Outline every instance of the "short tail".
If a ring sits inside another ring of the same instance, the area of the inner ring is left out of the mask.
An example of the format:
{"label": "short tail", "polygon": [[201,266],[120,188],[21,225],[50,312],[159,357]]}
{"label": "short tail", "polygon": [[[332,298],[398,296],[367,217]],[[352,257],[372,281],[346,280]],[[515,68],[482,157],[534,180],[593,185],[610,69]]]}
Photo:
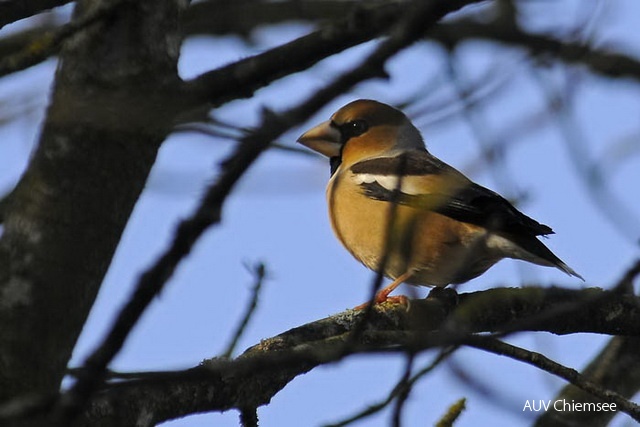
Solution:
{"label": "short tail", "polygon": [[534,236],[509,236],[513,242],[526,252],[530,256],[515,256],[518,258],[542,265],[553,266],[564,272],[570,276],[576,277],[580,279],[584,282],[584,278],[560,259],[537,238]]}

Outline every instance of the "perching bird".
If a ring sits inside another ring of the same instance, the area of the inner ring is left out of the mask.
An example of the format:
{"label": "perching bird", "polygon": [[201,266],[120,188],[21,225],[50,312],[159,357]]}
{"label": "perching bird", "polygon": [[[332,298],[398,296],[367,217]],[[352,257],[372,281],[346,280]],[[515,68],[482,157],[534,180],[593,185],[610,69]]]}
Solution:
{"label": "perching bird", "polygon": [[372,100],[357,100],[342,107],[327,121],[307,131],[297,141],[328,157],[331,165],[331,177],[326,191],[331,225],[338,239],[355,258],[374,271],[380,270],[394,281],[376,295],[375,303],[386,301],[389,293],[402,283],[433,286],[464,283],[482,274],[502,258],[521,259],[538,265],[555,267],[572,276],[583,278],[551,252],[536,236],[552,234],[552,229],[523,214],[498,194],[471,181],[461,173],[429,153],[419,131],[402,112],[388,105]]}

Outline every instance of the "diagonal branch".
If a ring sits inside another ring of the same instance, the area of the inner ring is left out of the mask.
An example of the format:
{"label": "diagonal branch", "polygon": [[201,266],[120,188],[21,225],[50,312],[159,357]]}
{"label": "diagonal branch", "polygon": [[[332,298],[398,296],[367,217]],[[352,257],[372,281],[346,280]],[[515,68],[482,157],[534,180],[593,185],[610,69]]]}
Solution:
{"label": "diagonal branch", "polygon": [[113,15],[122,4],[130,0],[113,0],[109,2],[102,3],[91,12],[81,18],[64,25],[54,31],[39,33],[31,42],[19,51],[7,57],[0,58],[0,78],[14,72],[22,70],[41,62],[59,51],[63,42],[79,32]]}
{"label": "diagonal branch", "polygon": [[596,48],[586,43],[563,40],[550,35],[528,33],[515,26],[508,25],[492,22],[485,24],[467,21],[459,21],[451,23],[441,24],[437,26],[427,34],[428,38],[433,39],[450,46],[468,40],[475,40],[480,39],[497,42],[526,49],[534,56],[540,56],[547,55],[570,64],[583,65],[589,68],[591,72],[604,76],[616,78],[625,77],[640,81],[640,61],[636,58],[617,52],[608,51]]}
{"label": "diagonal branch", "polygon": [[544,371],[552,374],[564,379],[576,387],[586,392],[599,398],[605,402],[609,402],[616,405],[619,410],[628,414],[636,420],[640,422],[640,406],[630,401],[618,393],[601,387],[595,383],[589,380],[575,370],[564,366],[548,358],[542,354],[530,351],[493,339],[481,337],[475,337],[472,339],[468,340],[466,344],[472,347],[485,350],[500,355],[504,355],[513,359],[521,361],[539,368]]}
{"label": "diagonal branch", "polygon": [[[616,336],[611,339],[601,351],[582,372],[584,377],[603,387],[616,392],[629,399],[640,390],[640,339],[636,336]],[[556,411],[555,407],[540,416],[536,421],[536,427],[548,427],[558,425],[578,424],[582,426],[597,427],[608,425],[615,412],[611,411],[590,412],[570,411]],[[573,400],[586,403],[603,403],[601,399],[570,383],[561,390],[554,400]],[[640,273],[640,260],[637,260],[627,271],[613,288],[615,293],[633,295],[633,283]]]}
{"label": "diagonal branch", "polygon": [[[582,372],[584,377],[606,389],[616,392],[628,399],[637,393],[640,388],[640,337],[618,337],[612,338],[606,346]],[[560,425],[579,425],[585,427],[607,426],[615,415],[615,411],[584,412],[576,411],[557,411],[552,407],[549,411],[545,411],[536,421],[535,426],[540,427],[548,427]],[[604,400],[572,384],[568,384],[554,397],[554,401],[561,400],[585,403],[603,403]]]}
{"label": "diagonal branch", "polygon": [[[557,288],[515,288],[511,289],[493,289],[459,295],[459,305],[437,291],[424,300],[412,300],[408,311],[401,305],[385,304],[377,306],[357,341],[345,354],[345,343],[351,340],[364,315],[362,311],[349,310],[290,330],[279,335],[262,341],[234,360],[218,359],[207,360],[200,366],[186,371],[140,374],[128,381],[126,376],[105,388],[94,398],[83,416],[85,424],[90,425],[98,420],[113,420],[112,425],[127,425],[140,413],[150,414],[151,421],[156,423],[184,415],[206,411],[223,411],[234,408],[256,407],[265,404],[295,377],[320,365],[332,363],[350,355],[365,352],[422,351],[426,349],[468,343],[473,332],[501,332],[508,328],[513,331],[543,330],[558,334],[586,332],[633,335],[640,335],[640,305],[635,297],[598,289],[572,290]],[[571,311],[566,310],[569,300],[577,304]],[[546,312],[555,313],[554,320],[540,314]],[[512,328],[512,324],[520,324],[520,329]]]}
{"label": "diagonal branch", "polygon": [[368,3],[370,4],[363,8],[363,2],[356,0],[324,0],[302,1],[298,0],[262,1],[250,1],[244,0],[228,1],[208,0],[195,3],[183,14],[183,29],[186,36],[205,34],[210,35],[219,35],[234,34],[247,35],[253,30],[260,26],[277,24],[289,21],[326,21],[331,20],[342,21],[357,8],[363,9],[370,8],[383,3],[394,3],[386,0]]}
{"label": "diagonal branch", "polygon": [[231,358],[236,347],[255,311],[257,307],[259,297],[265,276],[267,275],[265,266],[262,262],[258,262],[256,265],[248,267],[255,277],[255,281],[251,291],[251,297],[248,305],[241,319],[236,328],[226,349],[222,354],[222,357]]}
{"label": "diagonal branch", "polygon": [[0,29],[6,25],[42,12],[71,2],[71,0],[4,0],[0,2]]}
{"label": "diagonal branch", "polygon": [[282,77],[305,70],[321,60],[332,55],[381,35],[402,16],[402,9],[396,2],[376,7],[359,8],[345,18],[323,28],[285,44],[256,55],[208,72],[186,82],[184,87],[185,97],[185,109],[195,108],[204,104],[218,106],[232,99],[237,99],[239,94],[247,98],[260,88]]}

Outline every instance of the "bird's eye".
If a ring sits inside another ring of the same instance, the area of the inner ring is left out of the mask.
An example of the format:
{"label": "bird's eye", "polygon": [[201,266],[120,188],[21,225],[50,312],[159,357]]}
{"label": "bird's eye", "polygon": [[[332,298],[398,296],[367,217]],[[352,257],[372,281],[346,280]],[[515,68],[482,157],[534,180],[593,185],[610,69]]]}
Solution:
{"label": "bird's eye", "polygon": [[366,121],[362,120],[356,120],[345,123],[341,128],[342,132],[345,139],[346,140],[352,137],[356,137],[361,135],[368,130],[368,125]]}

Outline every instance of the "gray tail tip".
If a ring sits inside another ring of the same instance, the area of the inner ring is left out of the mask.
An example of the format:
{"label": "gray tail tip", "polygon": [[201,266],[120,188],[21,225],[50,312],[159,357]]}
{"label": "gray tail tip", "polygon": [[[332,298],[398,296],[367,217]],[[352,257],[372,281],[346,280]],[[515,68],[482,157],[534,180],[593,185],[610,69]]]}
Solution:
{"label": "gray tail tip", "polygon": [[585,282],[585,280],[581,275],[571,268],[566,264],[564,262],[560,261],[557,265],[558,268],[570,276],[573,276],[578,278]]}

